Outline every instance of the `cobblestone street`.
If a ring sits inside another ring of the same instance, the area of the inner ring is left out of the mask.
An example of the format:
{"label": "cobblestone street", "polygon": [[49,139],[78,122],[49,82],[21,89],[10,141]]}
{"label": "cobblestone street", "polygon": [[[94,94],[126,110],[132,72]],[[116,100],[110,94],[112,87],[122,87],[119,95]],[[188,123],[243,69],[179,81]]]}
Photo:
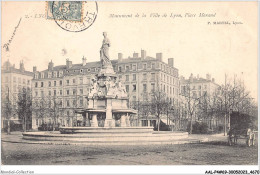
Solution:
{"label": "cobblestone street", "polygon": [[213,141],[208,143],[194,144],[164,145],[153,145],[131,146],[98,146],[76,145],[59,145],[37,144],[18,143],[2,142],[1,148],[2,150],[2,164],[7,165],[257,165],[258,154],[257,145],[253,147],[247,147],[242,139],[236,146],[227,146],[225,141]]}

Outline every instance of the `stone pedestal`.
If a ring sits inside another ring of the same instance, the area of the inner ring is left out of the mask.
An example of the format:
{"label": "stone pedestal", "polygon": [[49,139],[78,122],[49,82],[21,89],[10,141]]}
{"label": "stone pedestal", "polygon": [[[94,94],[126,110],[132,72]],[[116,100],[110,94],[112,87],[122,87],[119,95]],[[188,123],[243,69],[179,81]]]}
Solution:
{"label": "stone pedestal", "polygon": [[111,99],[107,99],[106,104],[106,118],[105,122],[104,127],[115,127],[115,122],[112,116],[112,103]]}
{"label": "stone pedestal", "polygon": [[128,114],[126,117],[126,125],[127,127],[131,127],[130,120],[130,116]]}
{"label": "stone pedestal", "polygon": [[127,127],[126,120],[126,115],[122,115],[121,117],[120,124],[121,122],[121,127]]}
{"label": "stone pedestal", "polygon": [[91,127],[98,127],[97,114],[93,114],[92,117],[91,123]]}

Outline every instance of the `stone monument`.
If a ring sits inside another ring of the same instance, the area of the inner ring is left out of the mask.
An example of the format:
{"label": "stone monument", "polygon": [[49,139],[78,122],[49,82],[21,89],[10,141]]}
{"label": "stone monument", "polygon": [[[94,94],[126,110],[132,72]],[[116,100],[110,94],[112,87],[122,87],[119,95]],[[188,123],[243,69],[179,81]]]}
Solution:
{"label": "stone monument", "polygon": [[129,127],[130,125],[129,119],[129,115],[137,112],[132,109],[128,108],[128,95],[124,86],[121,82],[117,80],[117,77],[112,65],[109,55],[109,48],[111,45],[106,32],[102,32],[104,37],[100,51],[101,69],[99,73],[92,80],[92,87],[89,92],[87,99],[88,99],[88,108],[84,111],[88,114],[90,121],[92,127],[98,127],[98,120],[104,120],[104,127],[116,127],[115,121],[120,119],[120,127]]}

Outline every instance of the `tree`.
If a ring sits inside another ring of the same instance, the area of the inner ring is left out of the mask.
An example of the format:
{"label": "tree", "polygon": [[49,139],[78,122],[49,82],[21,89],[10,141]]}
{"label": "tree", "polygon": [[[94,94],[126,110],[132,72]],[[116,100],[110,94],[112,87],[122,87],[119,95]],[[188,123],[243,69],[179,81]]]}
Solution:
{"label": "tree", "polygon": [[149,127],[148,122],[148,118],[151,113],[151,103],[148,101],[143,101],[139,103],[140,107],[139,106],[139,111],[142,116],[146,118],[147,124],[148,128]]}
{"label": "tree", "polygon": [[4,92],[2,95],[1,110],[2,114],[4,114],[5,118],[6,121],[7,119],[7,134],[10,134],[10,121],[13,111],[14,113],[15,108],[13,104],[10,99],[10,96],[9,87],[6,94]]}
{"label": "tree", "polygon": [[185,106],[185,110],[187,111],[188,116],[190,119],[190,134],[192,134],[192,129],[193,121],[195,113],[197,110],[197,108],[200,103],[201,99],[205,94],[202,94],[204,95],[198,97],[197,94],[194,94],[191,88],[191,84],[190,79],[189,82],[182,88],[184,88],[181,93],[181,97],[184,102]]}
{"label": "tree", "polygon": [[28,128],[28,121],[32,120],[31,119],[32,113],[32,103],[31,90],[28,88],[24,88],[19,91],[18,96],[17,107],[18,105],[17,111],[19,119],[20,119],[24,122],[23,123],[24,132],[26,132]]}
{"label": "tree", "polygon": [[161,115],[166,114],[168,109],[170,105],[170,103],[166,95],[166,93],[161,91],[158,86],[156,87],[158,87],[156,91],[154,89],[151,93],[151,113],[156,115],[158,121],[157,123],[158,127],[158,131],[160,131],[160,127]]}
{"label": "tree", "polygon": [[45,102],[46,100],[46,107],[49,109],[45,110],[48,115],[52,120],[53,132],[55,129],[55,127],[57,127],[58,120],[59,116],[61,116],[62,111],[63,113],[63,109],[59,99],[58,99],[55,94],[54,96],[47,96]]}

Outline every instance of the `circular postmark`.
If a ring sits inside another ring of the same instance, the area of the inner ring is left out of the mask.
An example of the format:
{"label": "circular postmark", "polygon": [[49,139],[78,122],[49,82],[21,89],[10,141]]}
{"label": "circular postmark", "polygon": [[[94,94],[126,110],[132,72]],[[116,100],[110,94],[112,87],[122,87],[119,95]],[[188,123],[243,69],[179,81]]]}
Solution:
{"label": "circular postmark", "polygon": [[58,26],[67,31],[72,32],[79,32],[83,31],[87,29],[95,22],[97,15],[98,11],[98,7],[97,2],[91,1],[88,2],[84,1],[53,1],[51,5],[53,18]]}

